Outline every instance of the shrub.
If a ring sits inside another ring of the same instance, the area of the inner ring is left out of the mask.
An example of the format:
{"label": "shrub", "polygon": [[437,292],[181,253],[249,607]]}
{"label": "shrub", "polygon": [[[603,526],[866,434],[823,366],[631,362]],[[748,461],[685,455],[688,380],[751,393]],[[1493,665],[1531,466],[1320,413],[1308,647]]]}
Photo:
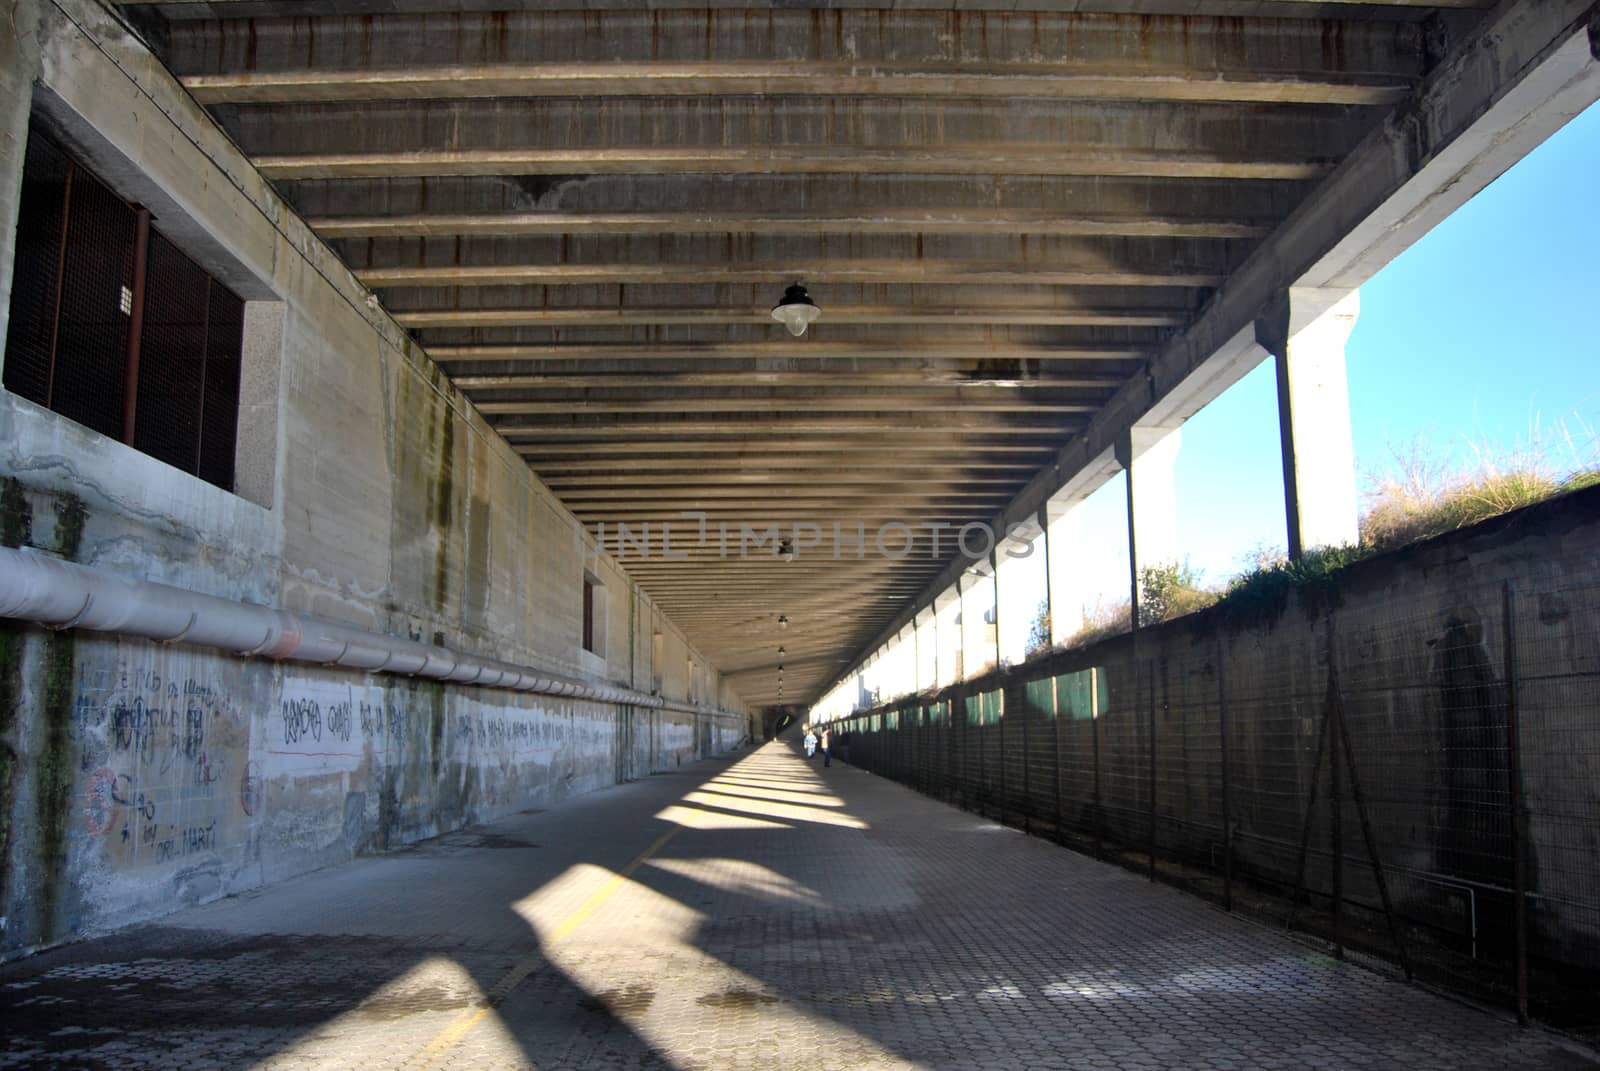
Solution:
{"label": "shrub", "polygon": [[1140,573],[1139,619],[1141,627],[1171,620],[1210,606],[1218,600],[1218,593],[1203,586],[1199,575],[1186,560],[1182,563],[1168,563],[1142,569]]}
{"label": "shrub", "polygon": [[1600,450],[1592,433],[1585,438],[1573,436],[1562,422],[1553,438],[1541,438],[1536,427],[1527,444],[1504,450],[1485,443],[1470,443],[1471,465],[1454,464],[1421,438],[1395,453],[1395,463],[1389,471],[1373,479],[1360,525],[1361,543],[1383,551],[1462,528],[1600,481]]}

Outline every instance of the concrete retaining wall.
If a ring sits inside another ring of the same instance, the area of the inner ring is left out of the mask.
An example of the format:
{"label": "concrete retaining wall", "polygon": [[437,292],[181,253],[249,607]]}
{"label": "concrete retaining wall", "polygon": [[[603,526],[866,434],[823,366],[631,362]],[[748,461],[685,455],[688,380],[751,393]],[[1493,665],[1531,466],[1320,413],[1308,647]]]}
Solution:
{"label": "concrete retaining wall", "polygon": [[[1327,912],[1337,853],[1351,920],[1382,946],[1388,939],[1361,823],[1367,820],[1412,956],[1431,960],[1437,975],[1503,977],[1514,936],[1511,775],[1521,776],[1529,947],[1553,993],[1561,970],[1600,970],[1600,726],[1593,715],[1600,688],[1600,488],[1589,488],[1447,536],[1352,565],[1330,582],[1207,611],[852,717],[851,760],[1015,824],[1142,865],[1152,851],[1161,870],[1220,898],[1228,855],[1240,883],[1287,899],[1295,889],[1304,839],[1304,919]],[[1350,761],[1341,760],[1337,824],[1328,756],[1334,704],[1348,732]],[[983,724],[965,713],[986,697],[1004,716]]]}

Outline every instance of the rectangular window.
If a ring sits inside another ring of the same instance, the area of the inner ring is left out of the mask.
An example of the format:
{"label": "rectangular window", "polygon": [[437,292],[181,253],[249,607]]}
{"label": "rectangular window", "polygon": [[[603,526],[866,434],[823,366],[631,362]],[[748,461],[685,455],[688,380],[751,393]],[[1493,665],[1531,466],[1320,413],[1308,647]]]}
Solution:
{"label": "rectangular window", "polygon": [[598,654],[596,638],[596,620],[595,609],[596,583],[586,575],[583,580],[582,607],[582,646],[584,650]]}
{"label": "rectangular window", "polygon": [[227,490],[233,488],[244,303],[161,235],[148,211],[123,200],[40,130],[31,129],[24,162],[11,308],[3,377],[5,389]]}
{"label": "rectangular window", "polygon": [[665,649],[664,633],[654,632],[652,638],[652,671],[653,693],[659,695],[663,693],[664,685]]}

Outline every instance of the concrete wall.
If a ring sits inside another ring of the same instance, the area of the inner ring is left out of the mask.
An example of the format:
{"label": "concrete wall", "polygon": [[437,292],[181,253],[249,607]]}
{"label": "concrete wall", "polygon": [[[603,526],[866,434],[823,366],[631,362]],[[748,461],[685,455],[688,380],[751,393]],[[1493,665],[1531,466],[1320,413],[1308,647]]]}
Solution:
{"label": "concrete wall", "polygon": [[[133,37],[91,0],[21,1],[0,25],[0,306],[9,309],[18,181],[30,112],[50,123],[93,171],[155,212],[156,225],[250,301],[237,495],[217,489],[0,391],[0,534],[7,545],[37,545],[78,561],[214,595],[272,605],[563,673],[650,689],[654,633],[676,664],[707,663],[610,558],[583,553],[575,520],[385,315]],[[208,651],[0,623],[0,916],[0,955],[19,952],[532,806],[732,748],[750,731],[738,697],[711,671],[699,714],[651,711],[245,660]],[[605,643],[599,655],[580,650],[581,582],[586,566],[603,584]],[[664,674],[663,694],[684,701],[690,688],[682,672]]]}
{"label": "concrete wall", "polygon": [[[1400,915],[1411,924],[1412,954],[1464,977],[1510,955],[1514,845],[1510,802],[1509,696],[1516,695],[1530,943],[1537,966],[1600,970],[1600,728],[1593,713],[1600,682],[1600,488],[1589,488],[1472,528],[1350,566],[1330,582],[1230,604],[961,685],[942,693],[957,709],[949,725],[914,714],[934,697],[899,700],[900,728],[891,731],[883,711],[856,715],[852,760],[1012,822],[1091,848],[1098,843],[1142,866],[1153,834],[1163,873],[1182,873],[1215,894],[1230,836],[1238,878],[1282,897],[1294,887],[1299,843],[1310,825],[1306,886],[1325,895],[1332,889],[1333,836],[1325,720],[1335,693],[1349,733],[1353,767],[1341,766],[1343,889],[1369,912],[1350,913],[1380,945],[1387,939],[1360,823],[1365,811]],[[1003,693],[1004,718],[980,727],[961,717],[966,696]],[[1088,704],[1091,674],[1099,708]]]}

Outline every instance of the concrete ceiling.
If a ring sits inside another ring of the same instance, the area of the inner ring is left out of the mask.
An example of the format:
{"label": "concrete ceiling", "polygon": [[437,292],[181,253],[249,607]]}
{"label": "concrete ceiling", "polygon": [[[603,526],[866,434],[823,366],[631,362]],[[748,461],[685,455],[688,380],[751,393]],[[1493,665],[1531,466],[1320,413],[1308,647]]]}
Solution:
{"label": "concrete ceiling", "polygon": [[[680,560],[633,561],[629,571],[754,704],[779,702],[776,647],[787,647],[784,701],[811,700],[948,562],[930,555],[925,523],[987,520],[1016,495],[1156,351],[1193,322],[1218,287],[1427,72],[1447,40],[1488,6],[1348,3],[1075,0],[821,9],[802,3],[706,10],[620,0],[440,5],[419,0],[215,1],[124,6],[172,69],[564,501],[588,524],[675,520],[688,509],[728,523],[845,525],[901,520],[918,532],[917,552],[899,561],[802,549],[799,560],[719,558],[715,537]],[[767,312],[793,281],[806,283],[824,315],[804,339],[791,339]]]}

